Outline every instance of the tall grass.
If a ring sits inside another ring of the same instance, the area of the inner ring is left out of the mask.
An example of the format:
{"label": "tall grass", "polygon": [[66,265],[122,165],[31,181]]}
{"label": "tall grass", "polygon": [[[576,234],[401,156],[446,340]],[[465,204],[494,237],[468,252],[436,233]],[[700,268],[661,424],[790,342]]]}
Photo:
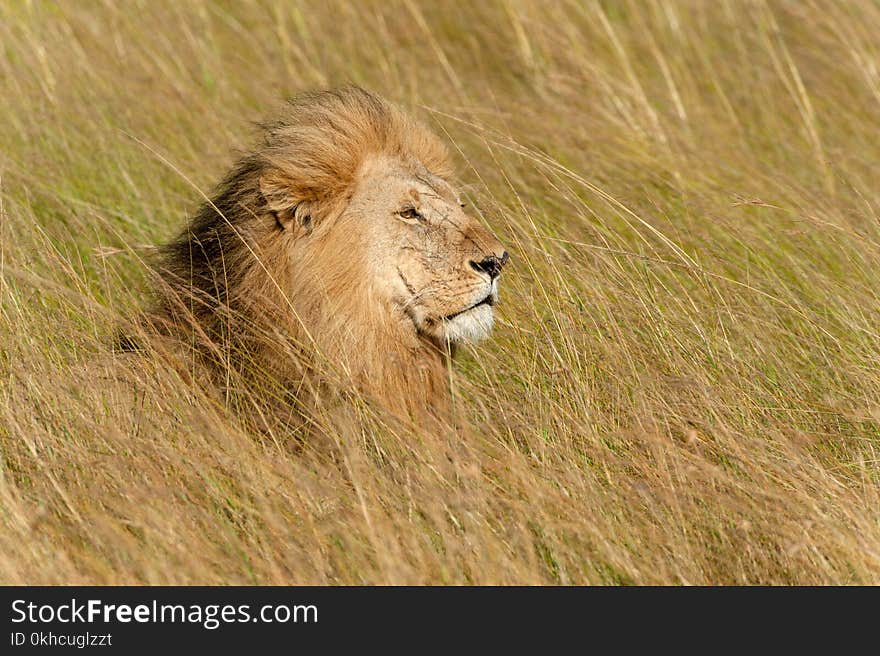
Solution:
{"label": "tall grass", "polygon": [[[38,583],[880,583],[880,26],[880,5],[868,2],[749,1],[493,2],[18,2],[0,5],[0,582]],[[113,357],[109,347],[116,325],[146,303],[145,259],[151,246],[170,238],[252,136],[251,125],[295,92],[350,81],[378,92],[415,112],[454,146],[469,201],[513,253],[501,285],[500,323],[491,341],[465,353],[453,381],[466,427],[451,435],[398,431],[365,407],[359,432],[330,436],[333,449],[290,450],[283,434],[253,434],[232,411],[154,359]]]}

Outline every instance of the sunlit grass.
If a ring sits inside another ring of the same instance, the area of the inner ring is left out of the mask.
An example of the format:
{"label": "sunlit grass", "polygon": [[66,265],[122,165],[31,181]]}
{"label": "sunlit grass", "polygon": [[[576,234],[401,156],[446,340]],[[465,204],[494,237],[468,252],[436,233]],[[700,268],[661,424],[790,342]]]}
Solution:
{"label": "sunlit grass", "polygon": [[[678,2],[220,3],[6,2],[0,11],[0,582],[32,583],[880,583],[880,206],[880,8],[872,3]],[[253,434],[231,409],[154,358],[120,358],[109,351],[117,325],[148,302],[145,259],[154,245],[171,238],[252,136],[252,127],[287,95],[353,81],[408,107],[451,143],[472,210],[493,227],[513,255],[501,283],[500,321],[493,340],[463,355],[453,383],[465,423],[454,435],[407,433],[360,406],[360,430],[330,435],[331,449],[291,450],[281,434]]]}

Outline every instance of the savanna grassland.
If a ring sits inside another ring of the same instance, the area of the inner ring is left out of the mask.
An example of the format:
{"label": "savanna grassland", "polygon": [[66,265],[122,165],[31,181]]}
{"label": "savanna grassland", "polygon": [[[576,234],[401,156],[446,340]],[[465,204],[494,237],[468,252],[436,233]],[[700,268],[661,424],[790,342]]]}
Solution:
{"label": "savanna grassland", "polygon": [[[269,583],[783,584],[880,583],[880,5],[874,2],[661,1],[581,2],[21,2],[0,3],[0,581],[7,583]],[[148,356],[114,355],[110,348],[117,326],[148,303],[146,262],[155,246],[172,237],[284,97],[346,82],[361,84],[412,111],[450,143],[470,207],[505,243],[513,258],[503,277],[494,338],[462,354],[452,380],[463,425],[447,434],[400,430],[364,403],[358,431],[329,437],[334,448],[288,449],[289,435],[249,431],[236,412]]]}

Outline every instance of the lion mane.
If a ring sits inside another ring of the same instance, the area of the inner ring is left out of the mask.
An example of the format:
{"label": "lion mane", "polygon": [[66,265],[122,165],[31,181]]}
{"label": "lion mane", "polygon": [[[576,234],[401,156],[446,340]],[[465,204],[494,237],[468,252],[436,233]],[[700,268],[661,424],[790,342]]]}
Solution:
{"label": "lion mane", "polygon": [[[417,161],[433,175],[446,179],[453,173],[446,148],[433,134],[378,97],[353,85],[336,90],[305,93],[288,102],[277,120],[264,125],[258,146],[238,161],[176,239],[162,247],[155,267],[158,302],[149,322],[161,332],[195,348],[221,381],[231,368],[250,381],[274,379],[303,407],[320,402],[329,389],[346,387],[346,381],[388,407],[413,417],[423,411],[442,416],[448,406],[448,369],[452,348],[425,338],[409,344],[396,335],[388,320],[372,308],[358,268],[341,257],[291,256],[297,240],[309,234],[313,225],[340,215],[349,201],[359,168],[366,158],[381,155]],[[321,236],[323,253],[342,252],[352,247],[342,232],[330,230]],[[278,230],[280,224],[295,221],[296,230]]]}

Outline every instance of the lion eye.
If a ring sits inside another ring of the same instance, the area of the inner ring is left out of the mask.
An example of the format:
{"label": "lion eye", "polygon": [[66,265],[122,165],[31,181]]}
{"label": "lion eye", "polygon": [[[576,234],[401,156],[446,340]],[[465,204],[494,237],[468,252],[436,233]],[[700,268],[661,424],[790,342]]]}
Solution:
{"label": "lion eye", "polygon": [[399,212],[399,216],[404,219],[408,220],[419,221],[424,221],[423,215],[419,213],[416,209],[412,208],[408,208]]}

